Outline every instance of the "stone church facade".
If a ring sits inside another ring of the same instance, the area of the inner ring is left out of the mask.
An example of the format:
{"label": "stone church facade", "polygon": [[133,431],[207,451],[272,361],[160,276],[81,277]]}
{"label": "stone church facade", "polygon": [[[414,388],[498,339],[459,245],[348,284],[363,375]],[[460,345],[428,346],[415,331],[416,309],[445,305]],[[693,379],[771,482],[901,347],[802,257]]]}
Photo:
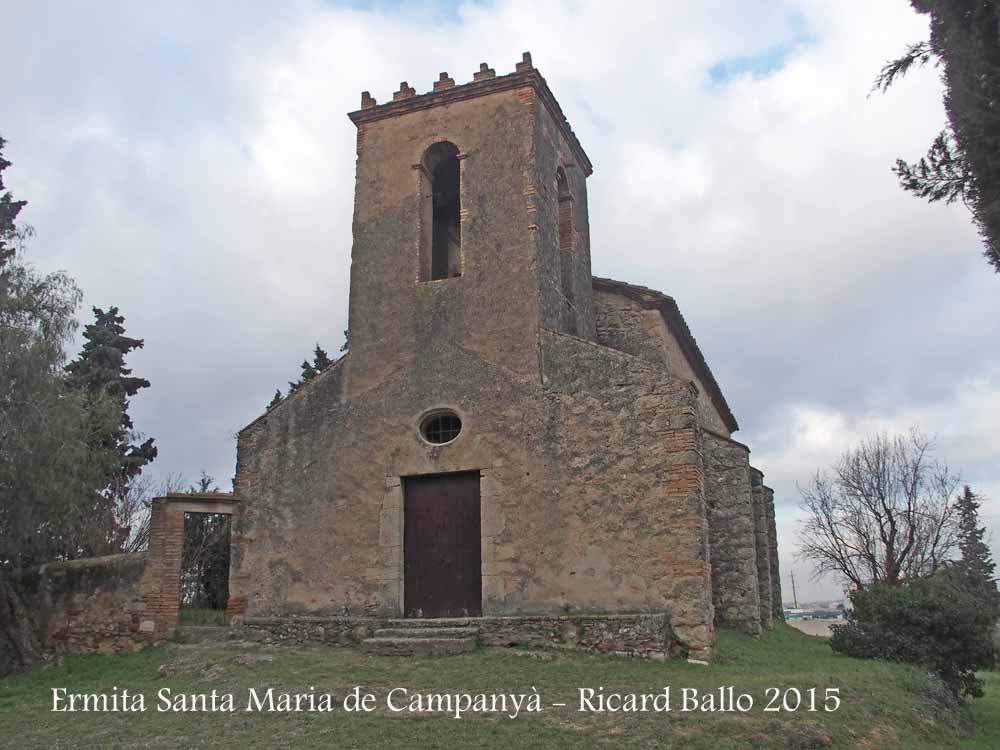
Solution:
{"label": "stone church facade", "polygon": [[390,102],[379,105],[365,91],[360,109],[349,115],[357,127],[357,163],[349,311],[349,353],[239,432],[229,610],[238,619],[360,615],[386,618],[559,616],[634,613],[663,615],[678,645],[689,655],[709,654],[718,623],[756,634],[782,612],[772,496],[744,445],[730,438],[738,424],[673,299],[648,288],[592,276],[586,181],[593,166],[528,54],[512,74],[498,76],[483,63],[472,82],[457,86],[446,74],[424,95],[403,84]]}

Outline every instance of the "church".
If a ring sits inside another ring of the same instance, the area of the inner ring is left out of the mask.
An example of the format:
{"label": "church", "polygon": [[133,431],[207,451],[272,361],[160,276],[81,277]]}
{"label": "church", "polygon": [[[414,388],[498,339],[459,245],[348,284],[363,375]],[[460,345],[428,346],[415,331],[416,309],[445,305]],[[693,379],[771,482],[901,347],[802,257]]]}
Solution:
{"label": "church", "polygon": [[[458,624],[498,643],[531,642],[540,630],[587,648],[610,638],[616,651],[708,657],[717,625],[757,634],[782,613],[772,493],[745,446],[731,437],[738,424],[674,299],[651,288],[592,275],[587,188],[594,167],[527,52],[512,74],[498,75],[485,62],[467,83],[458,84],[446,73],[421,95],[406,83],[383,105],[363,91],[360,108],[349,115],[358,130],[347,354],[239,432],[234,498],[229,611],[233,623],[262,626],[279,622],[389,621],[397,628]],[[641,636],[657,643],[646,649],[628,641]]]}

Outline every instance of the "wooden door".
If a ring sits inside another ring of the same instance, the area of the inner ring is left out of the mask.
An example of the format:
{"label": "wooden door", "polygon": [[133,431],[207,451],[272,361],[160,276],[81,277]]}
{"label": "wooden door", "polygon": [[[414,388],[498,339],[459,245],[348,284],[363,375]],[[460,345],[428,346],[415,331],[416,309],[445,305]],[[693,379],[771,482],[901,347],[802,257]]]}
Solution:
{"label": "wooden door", "polygon": [[408,617],[452,617],[477,616],[481,614],[481,542],[480,519],[480,475],[476,473],[431,475],[404,479],[404,614]]}

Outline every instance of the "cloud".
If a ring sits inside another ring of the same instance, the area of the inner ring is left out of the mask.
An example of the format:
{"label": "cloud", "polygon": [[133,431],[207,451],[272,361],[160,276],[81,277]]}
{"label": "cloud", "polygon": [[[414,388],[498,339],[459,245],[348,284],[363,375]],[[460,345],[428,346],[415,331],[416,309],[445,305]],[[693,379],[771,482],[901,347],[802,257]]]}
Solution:
{"label": "cloud", "polygon": [[335,352],[346,324],[354,163],[354,130],[344,113],[358,107],[363,88],[384,102],[404,79],[422,93],[443,69],[464,83],[484,59],[504,74],[530,49],[597,168],[589,186],[594,272],[664,290],[676,297],[744,429],[739,434],[778,493],[784,559],[792,552],[796,484],[870,429],[920,427],[939,436],[939,453],[1000,500],[1000,431],[990,431],[1000,392],[1000,299],[964,207],[930,206],[901,192],[888,168],[897,157],[918,158],[945,121],[935,71],[915,71],[885,95],[867,96],[882,62],[927,34],[926,22],[902,2],[635,2],[628,7],[592,2],[338,5],[300,0],[291,4],[178,2],[152,10],[135,4],[23,3],[8,15],[0,48],[0,65],[12,72],[2,105],[12,190],[31,202],[23,216],[39,230],[31,254],[41,268],[65,268],[80,282],[88,304],[121,306],[131,332],[147,341],[131,364],[154,385],[134,402],[135,422],[162,447],[155,470],[195,476],[204,467],[226,485],[234,467],[233,433],[256,416],[316,342]]}

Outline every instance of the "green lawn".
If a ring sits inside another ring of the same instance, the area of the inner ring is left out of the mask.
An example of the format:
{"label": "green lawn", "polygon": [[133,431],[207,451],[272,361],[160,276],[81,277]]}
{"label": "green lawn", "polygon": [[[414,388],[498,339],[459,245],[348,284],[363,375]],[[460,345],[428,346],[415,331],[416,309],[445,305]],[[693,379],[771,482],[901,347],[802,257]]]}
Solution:
{"label": "green lawn", "polygon": [[[244,643],[176,645],[124,656],[75,656],[25,675],[0,680],[0,747],[11,748],[373,748],[384,747],[429,748],[701,748],[717,750],[752,748],[872,748],[877,749],[1000,748],[1000,673],[987,673],[987,696],[962,709],[950,706],[919,669],[834,656],[825,642],[782,626],[758,641],[730,632],[719,633],[719,657],[710,668],[681,662],[657,663],[603,656],[563,654],[538,658],[527,652],[484,649],[469,655],[432,658],[368,657],[354,650],[307,647],[264,648]],[[513,720],[496,714],[463,716],[392,714],[385,709],[386,693],[397,686],[414,692],[529,693],[536,687],[544,703],[542,713],[523,713]],[[244,713],[248,688],[305,693],[311,686],[342,699],[356,684],[376,695],[376,710],[370,713],[268,713]],[[578,713],[578,687],[604,688],[604,692],[659,692],[671,685],[674,710],[669,713]],[[146,713],[52,713],[52,688],[65,687],[76,693],[108,692],[115,686],[146,695]],[[765,713],[768,687],[810,689],[839,688],[842,704],[836,712]],[[682,687],[707,691],[730,685],[753,696],[757,705],[749,713],[680,713],[678,694]],[[239,709],[232,713],[157,713],[157,691],[163,688],[179,693],[233,692]]]}
{"label": "green lawn", "polygon": [[180,607],[178,620],[183,625],[199,625],[222,626],[227,624],[227,617],[225,609],[194,608],[192,607]]}

